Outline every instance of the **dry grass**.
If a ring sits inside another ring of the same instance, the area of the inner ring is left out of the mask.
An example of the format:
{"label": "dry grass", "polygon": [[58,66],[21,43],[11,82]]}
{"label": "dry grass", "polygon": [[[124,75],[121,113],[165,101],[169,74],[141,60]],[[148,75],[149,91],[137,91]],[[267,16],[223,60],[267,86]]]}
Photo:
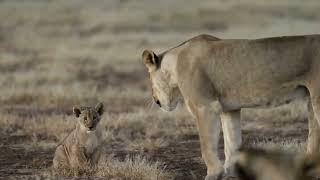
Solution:
{"label": "dry grass", "polygon": [[149,180],[163,180],[170,179],[173,177],[165,171],[165,167],[158,162],[152,163],[150,163],[147,159],[140,156],[136,156],[131,158],[128,157],[122,162],[116,159],[110,159],[110,158],[103,162],[102,162],[98,165],[97,172],[97,176],[105,177],[111,179],[113,178],[118,179],[124,179]]}
{"label": "dry grass", "polygon": [[[125,178],[166,179],[168,174],[175,179],[201,179],[205,174],[205,167],[200,154],[197,130],[194,122],[182,105],[177,111],[169,114],[161,111],[151,103],[151,93],[146,71],[140,60],[141,52],[147,48],[160,52],[200,33],[207,33],[224,38],[249,38],[284,35],[319,33],[320,3],[316,0],[311,0],[304,2],[297,0],[281,0],[261,1],[245,0],[240,2],[236,0],[222,1],[204,0],[200,2],[179,0],[175,1],[165,0],[160,2],[147,0],[135,1],[119,0],[100,1],[66,0],[27,0],[23,1],[1,0],[0,5],[0,118],[0,177],[8,178],[36,177],[49,170],[52,163],[54,148],[74,127],[75,122],[71,112],[73,105],[94,105],[98,101],[103,101],[106,109],[102,122],[106,130],[106,155],[115,153],[114,157],[99,167],[93,176],[102,177],[113,177],[120,176]],[[243,110],[244,143],[249,146],[269,146],[298,147],[305,142],[307,131],[305,108],[298,103],[271,110]]]}
{"label": "dry grass", "polygon": [[172,175],[168,174],[165,170],[163,165],[158,162],[151,162],[145,158],[140,156],[128,157],[125,158],[123,162],[111,156],[106,158],[105,158],[98,163],[95,167],[89,166],[84,167],[80,169],[68,169],[54,170],[51,172],[45,172],[44,175],[51,178],[72,177],[76,176],[77,177],[89,177],[109,179],[137,180],[163,180],[172,179]]}

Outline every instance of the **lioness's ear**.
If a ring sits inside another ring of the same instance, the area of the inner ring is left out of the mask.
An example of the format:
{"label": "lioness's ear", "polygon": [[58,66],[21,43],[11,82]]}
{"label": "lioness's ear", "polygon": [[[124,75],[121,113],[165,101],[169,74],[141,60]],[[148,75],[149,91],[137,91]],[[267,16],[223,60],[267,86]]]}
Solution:
{"label": "lioness's ear", "polygon": [[77,107],[73,107],[73,112],[76,117],[79,117],[81,113],[80,109]]}
{"label": "lioness's ear", "polygon": [[149,50],[144,50],[143,55],[142,53],[142,58],[144,63],[148,69],[149,72],[155,71],[160,65],[160,62],[158,57],[153,51]]}
{"label": "lioness's ear", "polygon": [[104,107],[102,103],[100,102],[96,105],[95,109],[98,113],[100,116],[104,113]]}

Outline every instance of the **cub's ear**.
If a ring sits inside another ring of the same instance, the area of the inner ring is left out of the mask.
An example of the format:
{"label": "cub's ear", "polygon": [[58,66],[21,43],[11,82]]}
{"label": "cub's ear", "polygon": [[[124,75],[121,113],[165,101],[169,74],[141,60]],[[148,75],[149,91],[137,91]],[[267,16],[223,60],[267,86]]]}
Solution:
{"label": "cub's ear", "polygon": [[144,50],[142,56],[143,62],[148,69],[149,73],[150,72],[154,71],[158,69],[160,65],[160,61],[158,57],[153,51],[149,50]]}
{"label": "cub's ear", "polygon": [[79,117],[81,113],[81,112],[80,108],[76,107],[73,107],[73,112],[76,117]]}
{"label": "cub's ear", "polygon": [[104,106],[100,101],[95,107],[95,109],[98,113],[100,116],[104,113]]}

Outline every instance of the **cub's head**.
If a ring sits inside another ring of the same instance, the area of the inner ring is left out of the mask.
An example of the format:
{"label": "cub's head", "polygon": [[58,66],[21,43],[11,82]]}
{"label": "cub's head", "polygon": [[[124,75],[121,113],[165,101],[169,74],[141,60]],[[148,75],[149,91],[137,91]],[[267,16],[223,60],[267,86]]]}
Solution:
{"label": "cub's head", "polygon": [[168,59],[168,61],[166,65],[162,64],[163,59],[162,57],[158,57],[154,52],[149,50],[145,50],[142,55],[143,62],[147,68],[148,70],[152,86],[152,94],[154,102],[159,105],[160,108],[166,111],[171,111],[175,109],[179,101],[180,97],[180,92],[178,86],[177,87],[176,77],[174,77],[171,66],[173,64],[169,64],[175,60],[173,59]]}
{"label": "cub's head", "polygon": [[73,107],[73,111],[74,115],[78,118],[79,125],[80,123],[80,128],[84,129],[88,132],[94,131],[96,128],[99,122],[104,111],[103,105],[102,103],[98,103],[95,107],[83,107],[85,106],[77,107]]}

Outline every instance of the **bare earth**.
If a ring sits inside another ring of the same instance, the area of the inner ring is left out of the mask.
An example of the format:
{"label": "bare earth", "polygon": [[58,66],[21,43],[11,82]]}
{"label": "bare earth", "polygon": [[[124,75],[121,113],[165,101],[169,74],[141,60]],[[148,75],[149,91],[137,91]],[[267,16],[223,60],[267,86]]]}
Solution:
{"label": "bare earth", "polygon": [[[3,0],[0,3],[0,172],[0,178],[22,179],[49,178],[73,178],[74,176],[58,174],[51,170],[53,154],[56,146],[73,128],[75,123],[72,113],[72,105],[94,105],[98,100],[104,103],[106,112],[102,122],[106,129],[106,150],[105,157],[113,157],[114,164],[90,174],[81,175],[76,177],[108,178],[115,177],[122,179],[170,179],[203,179],[206,174],[206,169],[201,157],[196,124],[181,103],[176,112],[170,113],[163,112],[152,103],[151,94],[147,73],[140,59],[142,51],[147,48],[160,52],[198,34],[207,33],[222,38],[254,38],[272,36],[320,33],[320,3],[316,0],[302,1],[272,0],[267,3],[250,0],[240,2],[236,0],[220,1],[205,0],[201,1],[167,0],[161,1],[142,0],[138,1],[118,0],[101,1],[97,0],[27,0],[23,1]],[[245,146],[279,148],[303,152],[308,133],[305,106],[302,102],[294,102],[278,108],[267,110],[244,109],[242,115],[243,139]],[[138,164],[140,169],[133,171],[127,158]],[[220,143],[220,158],[223,159],[223,139]],[[119,173],[117,167],[128,174]]]}

